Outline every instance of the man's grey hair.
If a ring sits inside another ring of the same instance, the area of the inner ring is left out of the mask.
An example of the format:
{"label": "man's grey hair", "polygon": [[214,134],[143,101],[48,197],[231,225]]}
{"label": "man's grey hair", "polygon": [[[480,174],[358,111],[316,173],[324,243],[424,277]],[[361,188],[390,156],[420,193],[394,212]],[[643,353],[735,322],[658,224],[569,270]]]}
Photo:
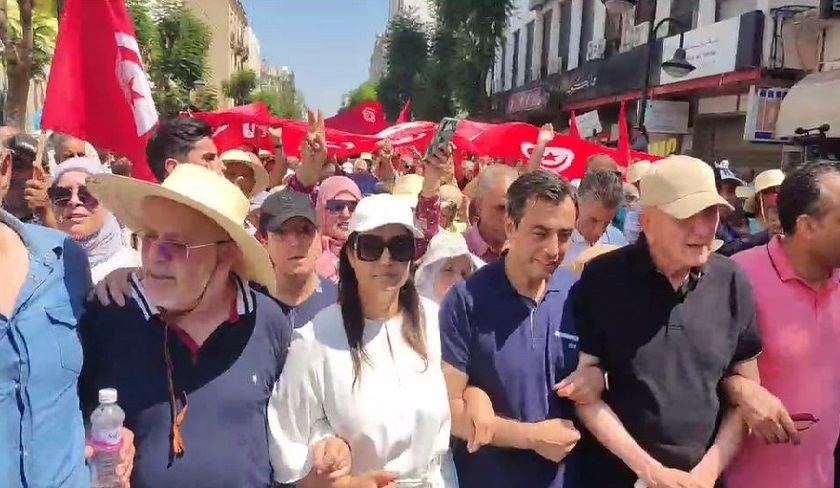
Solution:
{"label": "man's grey hair", "polygon": [[623,186],[620,178],[616,173],[607,171],[593,171],[585,174],[581,180],[577,190],[578,200],[581,204],[588,201],[595,201],[607,208],[618,208],[624,201],[624,195]]}
{"label": "man's grey hair", "polygon": [[475,197],[478,200],[492,187],[501,179],[506,179],[512,182],[518,178],[519,174],[515,168],[502,164],[492,164],[479,173]]}

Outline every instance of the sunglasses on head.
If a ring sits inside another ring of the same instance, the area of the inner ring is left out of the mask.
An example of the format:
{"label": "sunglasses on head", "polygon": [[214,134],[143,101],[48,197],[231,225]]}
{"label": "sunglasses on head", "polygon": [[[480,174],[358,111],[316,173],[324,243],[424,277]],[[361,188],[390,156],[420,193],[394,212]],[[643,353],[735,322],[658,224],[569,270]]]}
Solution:
{"label": "sunglasses on head", "polygon": [[389,255],[392,260],[403,263],[412,261],[415,253],[415,242],[412,236],[406,235],[401,235],[395,236],[386,241],[384,238],[376,235],[359,235],[356,240],[355,248],[357,257],[362,261],[371,262],[378,261],[387,247]]}
{"label": "sunglasses on head", "polygon": [[[51,202],[57,207],[68,207],[73,197],[73,189],[64,187],[53,186],[48,189],[48,196]],[[85,185],[77,186],[77,197],[82,206],[88,208],[92,208],[98,206],[99,202],[87,189]]]}
{"label": "sunglasses on head", "polygon": [[353,213],[359,201],[353,200],[349,200],[331,199],[326,201],[326,211],[333,213],[338,213],[342,211],[347,208],[350,213]]}

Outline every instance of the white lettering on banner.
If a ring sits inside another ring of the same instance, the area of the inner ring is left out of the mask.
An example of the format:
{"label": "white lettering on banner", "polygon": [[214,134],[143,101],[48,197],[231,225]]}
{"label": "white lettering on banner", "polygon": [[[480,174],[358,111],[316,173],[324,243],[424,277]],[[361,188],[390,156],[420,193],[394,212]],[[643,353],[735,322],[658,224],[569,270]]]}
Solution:
{"label": "white lettering on banner", "polygon": [[338,144],[327,142],[327,147],[332,149],[345,150],[352,150],[355,146],[353,143],[349,142],[338,143]]}
{"label": "white lettering on banner", "polygon": [[[540,168],[554,172],[561,173],[567,169],[572,165],[575,155],[571,150],[564,148],[550,146],[546,147]],[[527,159],[531,157],[535,144],[524,141],[521,145],[521,150]]]}
{"label": "white lettering on banner", "polygon": [[367,108],[363,109],[362,114],[364,120],[369,123],[375,123],[376,121],[376,115],[374,110],[370,108]]}
{"label": "white lettering on banner", "polygon": [[[151,86],[141,64],[141,59],[138,43],[131,34],[117,32],[114,37],[117,45],[116,72],[118,81],[124,92],[126,99],[132,110],[134,118],[137,136],[142,136],[149,132],[158,121],[158,115],[152,97]],[[131,53],[130,57],[125,55]]]}
{"label": "white lettering on banner", "polygon": [[242,124],[242,133],[243,137],[251,139],[255,137],[255,133],[256,129],[255,124],[249,123],[246,123]]}
{"label": "white lettering on banner", "polygon": [[227,130],[228,126],[229,125],[225,124],[218,127],[214,132],[212,136],[212,137],[216,137],[217,136],[226,130]]}
{"label": "white lettering on banner", "polygon": [[401,138],[395,139],[391,139],[391,144],[396,146],[399,145],[404,145],[411,144],[417,141],[421,140],[426,137],[428,133],[424,131],[413,135],[409,135]]}

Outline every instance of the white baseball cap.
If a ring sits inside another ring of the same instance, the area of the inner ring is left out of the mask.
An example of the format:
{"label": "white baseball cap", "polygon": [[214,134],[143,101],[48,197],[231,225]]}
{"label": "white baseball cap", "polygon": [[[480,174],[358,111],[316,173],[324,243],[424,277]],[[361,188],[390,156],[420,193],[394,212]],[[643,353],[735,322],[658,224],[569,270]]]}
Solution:
{"label": "white baseball cap", "polygon": [[423,232],[415,225],[413,211],[405,199],[389,194],[376,194],[362,198],[350,218],[349,227],[349,233],[367,232],[389,224],[396,224],[404,226],[417,238],[423,238]]}

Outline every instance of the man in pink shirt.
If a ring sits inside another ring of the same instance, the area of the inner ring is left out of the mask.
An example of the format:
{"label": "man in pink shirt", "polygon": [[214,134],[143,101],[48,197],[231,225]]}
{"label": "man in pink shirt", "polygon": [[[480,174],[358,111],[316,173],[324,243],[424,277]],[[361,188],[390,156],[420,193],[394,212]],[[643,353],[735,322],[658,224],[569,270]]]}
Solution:
{"label": "man in pink shirt", "polygon": [[517,170],[508,166],[499,164],[489,166],[478,175],[478,179],[475,200],[479,221],[465,232],[465,236],[470,252],[489,263],[498,259],[503,251],[506,240],[505,220],[506,210],[506,194],[509,187],[518,177]]}
{"label": "man in pink shirt", "polygon": [[[777,430],[775,434],[754,435],[746,441],[727,473],[728,488],[834,488],[834,452],[840,430],[840,314],[840,175],[840,162],[814,164],[797,170],[784,179],[778,195],[778,213],[785,235],[773,237],[768,245],[753,248],[735,255],[733,259],[743,266],[753,284],[758,323],[763,341],[763,352],[758,358],[761,385],[779,400],[790,414],[781,424],[793,422],[790,434]],[[743,399],[733,398],[736,404]]]}

